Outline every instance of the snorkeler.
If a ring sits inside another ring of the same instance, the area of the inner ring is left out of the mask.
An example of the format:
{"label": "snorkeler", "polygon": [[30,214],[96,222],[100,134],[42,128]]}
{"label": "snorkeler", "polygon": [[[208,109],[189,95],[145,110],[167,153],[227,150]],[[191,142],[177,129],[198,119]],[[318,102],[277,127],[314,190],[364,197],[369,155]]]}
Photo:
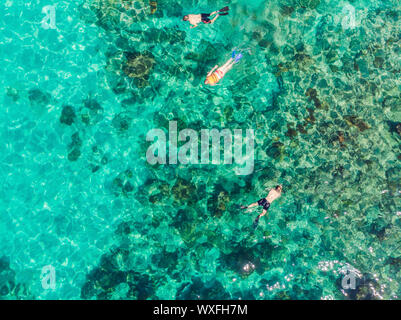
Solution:
{"label": "snorkeler", "polygon": [[282,185],[277,185],[276,187],[271,189],[268,194],[266,198],[263,198],[256,202],[251,204],[248,206],[241,206],[241,209],[249,209],[256,206],[262,206],[263,210],[261,214],[255,219],[253,226],[256,228],[259,222],[260,217],[264,216],[269,208],[272,202],[281,196],[282,190]]}
{"label": "snorkeler", "polygon": [[[206,24],[213,24],[217,18],[221,15],[228,15],[228,13],[229,7],[227,6],[217,11],[215,11],[209,14],[204,14],[206,13],[200,14],[190,14],[183,17],[183,21],[189,21],[191,25],[190,28],[194,28],[198,26],[198,23],[202,22]],[[211,21],[209,18],[210,16],[215,15],[216,13],[216,15]]]}
{"label": "snorkeler", "polygon": [[236,63],[243,57],[241,52],[237,54],[234,50],[232,56],[223,66],[219,67],[216,65],[211,69],[207,75],[206,79],[203,84],[205,84],[213,86],[217,84],[224,76],[233,66]]}

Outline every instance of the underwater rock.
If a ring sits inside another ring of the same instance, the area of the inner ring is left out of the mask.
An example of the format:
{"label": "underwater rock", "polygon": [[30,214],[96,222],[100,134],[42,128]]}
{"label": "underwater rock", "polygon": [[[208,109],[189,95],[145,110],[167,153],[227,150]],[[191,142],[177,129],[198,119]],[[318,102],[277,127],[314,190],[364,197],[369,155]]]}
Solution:
{"label": "underwater rock", "polygon": [[92,147],[92,154],[90,159],[89,162],[91,169],[92,173],[96,172],[97,171],[101,168],[101,166],[105,165],[108,163],[108,159],[107,157],[102,150],[95,145],[95,146]]}
{"label": "underwater rock", "polygon": [[0,259],[0,300],[6,299],[17,300],[31,300],[35,298],[30,294],[28,286],[24,283],[16,283],[16,272],[10,268],[10,261],[8,257],[2,256]]}
{"label": "underwater rock", "polygon": [[84,106],[90,110],[92,111],[96,111],[103,110],[103,109],[99,103],[94,99],[90,98],[89,98],[84,101]]}
{"label": "underwater rock", "polygon": [[225,300],[230,299],[230,294],[226,291],[221,283],[215,280],[210,281],[206,283],[202,281],[199,277],[192,277],[191,282],[182,284],[178,289],[176,295],[176,300]]}
{"label": "underwater rock", "polygon": [[76,161],[80,156],[81,155],[80,148],[82,145],[82,141],[79,136],[79,135],[78,131],[71,136],[71,142],[68,146],[69,151],[68,158],[69,161]]}
{"label": "underwater rock", "polygon": [[373,63],[375,67],[380,69],[382,68],[384,63],[384,59],[382,57],[378,57],[376,56],[374,61]]}
{"label": "underwater rock", "polygon": [[263,39],[259,41],[258,44],[260,47],[264,48],[268,48],[272,43],[273,42],[267,39]]}
{"label": "underwater rock", "polygon": [[6,296],[14,289],[15,285],[15,273],[14,271],[10,269],[10,263],[9,258],[8,258],[4,256],[0,258],[0,297]]}
{"label": "underwater rock", "polygon": [[81,154],[81,152],[79,148],[75,148],[71,150],[68,154],[68,160],[72,162],[73,162],[79,159],[79,158]]}
{"label": "underwater rock", "polygon": [[262,39],[262,34],[260,32],[256,31],[252,32],[252,39],[259,41]]}
{"label": "underwater rock", "polygon": [[159,185],[158,183],[156,189],[157,187],[158,193],[155,195],[159,198],[164,197],[170,197],[170,187],[168,183],[160,183]]}
{"label": "underwater rock", "polygon": [[176,228],[179,233],[181,238],[188,247],[191,247],[202,235],[202,233],[196,230],[197,222],[198,216],[197,218],[197,213],[195,210],[188,208],[184,209],[186,210],[182,209],[178,210],[176,214],[173,218],[173,223],[170,225],[175,228]]}
{"label": "underwater rock", "polygon": [[118,114],[113,118],[112,123],[113,127],[119,131],[119,132],[123,132],[129,129],[130,125],[130,124],[132,120],[128,113],[123,112]]}
{"label": "underwater rock", "polygon": [[227,192],[225,191],[221,191],[218,196],[217,199],[217,209],[223,212],[226,210],[226,206],[230,201],[230,199]]}
{"label": "underwater rock", "polygon": [[194,193],[196,190],[195,186],[192,183],[185,180],[181,178],[178,178],[172,188],[172,192],[175,199],[177,200],[186,202],[190,200],[195,196]]}
{"label": "underwater rock", "polygon": [[28,97],[30,102],[32,106],[45,106],[49,104],[50,102],[50,95],[41,91],[42,90],[36,89],[32,89],[28,91]]}
{"label": "underwater rock", "polygon": [[74,110],[71,106],[64,106],[62,112],[60,119],[60,122],[70,126],[74,121],[76,117]]}
{"label": "underwater rock", "polygon": [[95,99],[89,98],[85,100],[84,99],[83,107],[81,107],[79,113],[80,113],[81,121],[87,125],[92,125],[97,123],[102,120],[103,114],[103,109],[99,103],[95,100]]}
{"label": "underwater rock", "polygon": [[155,204],[159,202],[158,199],[159,201],[159,195],[157,194],[153,195],[150,195],[149,198],[149,202],[153,204]]}
{"label": "underwater rock", "polygon": [[6,95],[11,98],[12,98],[14,102],[18,100],[19,98],[19,93],[17,89],[11,87],[7,87],[6,90]]}
{"label": "underwater rock", "polygon": [[[99,291],[104,290],[108,290],[114,286],[109,284],[109,276],[112,276],[111,272],[102,270],[98,267],[90,272],[87,276],[87,280],[81,289],[81,299],[89,299],[100,294]],[[117,282],[121,284],[121,281]]]}
{"label": "underwater rock", "polygon": [[292,138],[296,136],[297,136],[297,132],[296,130],[292,128],[292,124],[287,124],[287,132],[284,134],[288,137]]}
{"label": "underwater rock", "polygon": [[156,254],[152,256],[152,264],[156,265],[160,268],[169,270],[167,272],[171,272],[175,269],[180,258],[183,254],[182,251],[184,250],[179,249],[173,252],[168,252],[164,247],[161,253],[162,254]]}
{"label": "underwater rock", "polygon": [[229,269],[239,274],[241,277],[246,278],[254,272],[263,273],[268,267],[268,261],[271,257],[273,251],[273,247],[269,242],[265,242],[255,245],[252,242],[251,247],[248,247],[244,244],[237,244],[232,250],[229,254],[222,254],[220,260],[222,269]]}
{"label": "underwater rock", "polygon": [[389,108],[392,110],[396,110],[401,104],[401,98],[399,97],[390,96],[386,96],[383,100],[382,105],[383,108]]}
{"label": "underwater rock", "polygon": [[289,45],[285,45],[282,51],[283,55],[292,56],[294,55],[295,51],[293,47]]}
{"label": "underwater rock", "polygon": [[397,192],[401,187],[400,172],[400,168],[398,167],[394,167],[389,169],[385,172],[385,174],[386,178],[389,189],[393,192]]}
{"label": "underwater rock", "polygon": [[330,49],[325,55],[326,62],[327,64],[331,64],[337,61],[338,57],[337,51],[334,49]]}
{"label": "underwater rock", "polygon": [[221,184],[218,184],[214,186],[212,196],[208,199],[207,204],[208,212],[210,212],[212,216],[219,217],[221,217],[223,213],[227,210],[227,206],[230,202],[230,200],[229,193],[225,190]]}
{"label": "underwater rock", "polygon": [[309,116],[304,120],[308,123],[313,123],[317,120],[316,119],[314,115],[314,110],[310,108],[307,108],[307,109]]}
{"label": "underwater rock", "polygon": [[351,126],[351,125],[355,126],[362,132],[370,128],[364,121],[360,119],[356,116],[352,115],[345,115],[344,118],[348,125]]}
{"label": "underwater rock", "polygon": [[296,0],[297,4],[302,8],[305,8],[314,9],[320,4],[320,0]]}
{"label": "underwater rock", "polygon": [[298,53],[294,55],[294,60],[297,64],[300,69],[307,69],[313,63],[313,59],[307,54],[302,53]]}
{"label": "underwater rock", "polygon": [[280,158],[284,151],[284,144],[278,141],[276,142],[274,142],[271,147],[266,150],[266,154],[270,157],[276,159]]}
{"label": "underwater rock", "polygon": [[10,262],[9,258],[5,257],[7,256],[2,256],[0,259],[0,273],[2,273],[4,271],[10,270]]}
{"label": "underwater rock", "polygon": [[285,16],[289,16],[293,13],[295,9],[294,8],[290,6],[289,6],[284,5],[280,6],[280,11],[281,15]]}
{"label": "underwater rock", "polygon": [[119,174],[113,181],[113,186],[114,192],[116,196],[123,194],[124,196],[128,196],[134,189],[134,186],[132,181],[133,177],[133,172],[129,169],[127,169],[127,170]]}
{"label": "underwater rock", "polygon": [[125,55],[127,61],[123,67],[123,72],[130,78],[135,79],[135,83],[140,89],[148,85],[149,85],[148,80],[151,72],[155,63],[155,59],[152,53],[148,52],[149,51],[145,51],[141,53],[137,52],[126,52]]}
{"label": "underwater rock", "polygon": [[225,50],[223,43],[215,43],[213,44],[202,39],[198,47],[197,48],[197,52],[193,52],[186,54],[185,59],[188,59],[198,63],[198,66],[195,68],[193,70],[194,75],[203,77],[206,71],[206,73],[210,70],[206,70],[208,65],[213,64],[218,64],[219,57],[217,53],[221,50]]}
{"label": "underwater rock", "polygon": [[127,85],[126,81],[123,79],[119,79],[112,87],[112,91],[116,94],[121,94],[125,92],[126,91],[128,86]]}
{"label": "underwater rock", "polygon": [[385,240],[385,236],[386,232],[387,229],[391,228],[391,226],[387,224],[385,220],[381,218],[378,218],[371,224],[369,229],[369,233],[376,235],[379,240],[381,241]]}
{"label": "underwater rock", "polygon": [[81,147],[82,145],[82,141],[79,136],[79,133],[78,132],[74,133],[71,137],[71,142],[68,147],[71,149],[75,148],[76,147]]}
{"label": "underwater rock", "polygon": [[296,128],[299,132],[303,134],[307,134],[307,130],[305,129],[305,125],[304,125],[300,123],[298,123],[296,127]]}
{"label": "underwater rock", "polygon": [[287,63],[279,63],[275,68],[275,73],[274,73],[276,77],[279,77],[283,72],[287,72],[292,68],[292,64],[289,62],[285,62]]}
{"label": "underwater rock", "polygon": [[166,197],[170,199],[170,187],[168,183],[157,183],[159,182],[151,184],[149,188],[147,188],[147,192],[150,196],[148,198],[150,202],[154,204],[164,202]]}
{"label": "underwater rock", "polygon": [[355,71],[359,71],[364,78],[366,78],[369,76],[370,72],[367,61],[366,60],[361,58],[356,60],[355,59],[354,66]]}
{"label": "underwater rock", "polygon": [[110,299],[120,284],[126,283],[130,289],[121,298],[136,299],[146,299],[154,294],[154,287],[149,275],[141,275],[133,270],[125,271],[121,271],[117,259],[125,261],[129,258],[129,250],[120,248],[112,250],[110,254],[103,255],[100,261],[99,266],[93,269],[86,277],[86,281],[81,290],[81,299],[90,299],[94,297],[98,299]]}
{"label": "underwater rock", "polygon": [[129,286],[129,290],[126,296],[131,299],[144,300],[148,299],[155,294],[155,286],[150,276],[146,274],[141,274],[132,270],[128,272],[127,278]]}
{"label": "underwater rock", "polygon": [[396,133],[401,136],[401,122],[399,122],[387,121],[387,123],[390,129],[390,133]]}
{"label": "underwater rock", "polygon": [[307,100],[312,101],[313,101],[316,108],[321,108],[322,106],[322,102],[318,99],[317,94],[317,90],[312,88],[308,88],[305,94],[305,95],[310,98]]}
{"label": "underwater rock", "polygon": [[340,131],[338,131],[337,134],[337,139],[341,146],[343,146],[345,141],[345,139],[344,132]]}
{"label": "underwater rock", "polygon": [[196,242],[202,235],[202,233],[201,232],[197,232],[196,227],[197,226],[192,223],[181,223],[179,227],[177,227],[178,230],[181,238],[185,244],[189,247],[192,247]]}
{"label": "underwater rock", "polygon": [[354,53],[359,52],[362,48],[362,44],[359,38],[357,37],[352,39],[351,40],[349,45],[349,49]]}

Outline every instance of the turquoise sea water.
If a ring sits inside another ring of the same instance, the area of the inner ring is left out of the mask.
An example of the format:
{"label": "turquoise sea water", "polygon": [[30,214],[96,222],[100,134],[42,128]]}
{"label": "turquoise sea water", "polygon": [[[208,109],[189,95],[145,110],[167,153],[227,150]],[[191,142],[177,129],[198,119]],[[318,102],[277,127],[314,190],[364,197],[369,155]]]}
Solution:
{"label": "turquoise sea water", "polygon": [[[401,293],[401,172],[401,7],[398,0],[368,1],[289,0],[195,1],[158,1],[156,13],[151,14],[148,1],[113,0],[47,1],[4,0],[0,6],[0,102],[0,139],[3,150],[0,155],[0,298],[7,299],[400,299]],[[168,128],[168,121],[177,120],[179,128],[255,129],[255,172],[246,176],[238,176],[231,165],[149,165],[146,161],[146,133],[153,128]],[[259,212],[243,213],[236,205],[255,202],[277,183],[283,183],[284,195],[270,206],[268,218],[263,217],[253,233],[252,222]],[[225,63],[234,47],[247,49],[244,57],[215,88],[202,85],[206,74],[215,64]],[[191,29],[181,19],[184,14],[212,11],[229,4],[231,13],[212,24]],[[42,28],[43,6],[55,5],[56,29]],[[44,266],[53,266],[56,276],[53,289],[42,285],[41,274]],[[357,275],[356,290],[345,290],[341,284],[347,268]],[[356,21],[345,22],[354,7]]]}

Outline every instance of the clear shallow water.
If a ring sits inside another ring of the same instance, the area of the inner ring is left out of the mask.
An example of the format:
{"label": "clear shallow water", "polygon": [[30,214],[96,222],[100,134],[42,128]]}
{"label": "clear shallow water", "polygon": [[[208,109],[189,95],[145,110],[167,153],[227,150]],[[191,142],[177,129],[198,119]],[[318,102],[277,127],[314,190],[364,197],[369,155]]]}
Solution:
{"label": "clear shallow water", "polygon": [[[126,11],[118,0],[64,2],[50,1],[6,1],[1,4],[1,107],[0,118],[4,124],[0,130],[3,151],[1,155],[0,296],[4,299],[319,299],[375,298],[396,299],[400,296],[400,229],[401,225],[400,186],[401,137],[396,126],[401,120],[400,72],[401,68],[401,9],[397,1],[355,1],[334,3],[327,1],[233,1],[230,16],[220,17],[213,26],[200,26],[192,31],[179,20],[184,13],[210,11],[225,6],[224,2],[163,1],[152,16],[148,4],[140,1],[124,1],[139,11]],[[179,128],[252,128],[256,129],[255,172],[247,176],[235,176],[232,166],[151,166],[146,163],[146,133],[153,128],[168,128],[168,120],[177,120]],[[255,232],[251,232],[251,224],[257,213],[246,214],[237,210],[236,203],[252,203],[277,183],[283,183],[285,194],[270,207],[268,219],[263,218]],[[215,63],[223,64],[234,47],[250,48],[250,52],[214,89],[202,86],[205,74]],[[360,278],[356,291],[341,290],[342,269],[346,266],[356,272]],[[56,30],[41,28],[42,6],[56,5]],[[41,269],[49,264],[56,269],[56,288],[44,290],[41,281]],[[356,9],[355,26],[349,29],[343,22],[349,3]],[[124,68],[128,56],[132,59],[131,69]]]}

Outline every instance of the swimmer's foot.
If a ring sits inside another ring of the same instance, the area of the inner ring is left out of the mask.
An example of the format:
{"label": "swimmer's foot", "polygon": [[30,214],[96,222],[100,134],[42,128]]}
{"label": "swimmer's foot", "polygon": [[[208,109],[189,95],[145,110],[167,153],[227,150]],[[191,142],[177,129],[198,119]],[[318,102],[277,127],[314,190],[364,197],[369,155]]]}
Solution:
{"label": "swimmer's foot", "polygon": [[238,62],[243,56],[240,52],[239,54],[235,56],[234,61],[234,62]]}
{"label": "swimmer's foot", "polygon": [[249,207],[241,205],[240,208],[243,209],[247,209]]}

